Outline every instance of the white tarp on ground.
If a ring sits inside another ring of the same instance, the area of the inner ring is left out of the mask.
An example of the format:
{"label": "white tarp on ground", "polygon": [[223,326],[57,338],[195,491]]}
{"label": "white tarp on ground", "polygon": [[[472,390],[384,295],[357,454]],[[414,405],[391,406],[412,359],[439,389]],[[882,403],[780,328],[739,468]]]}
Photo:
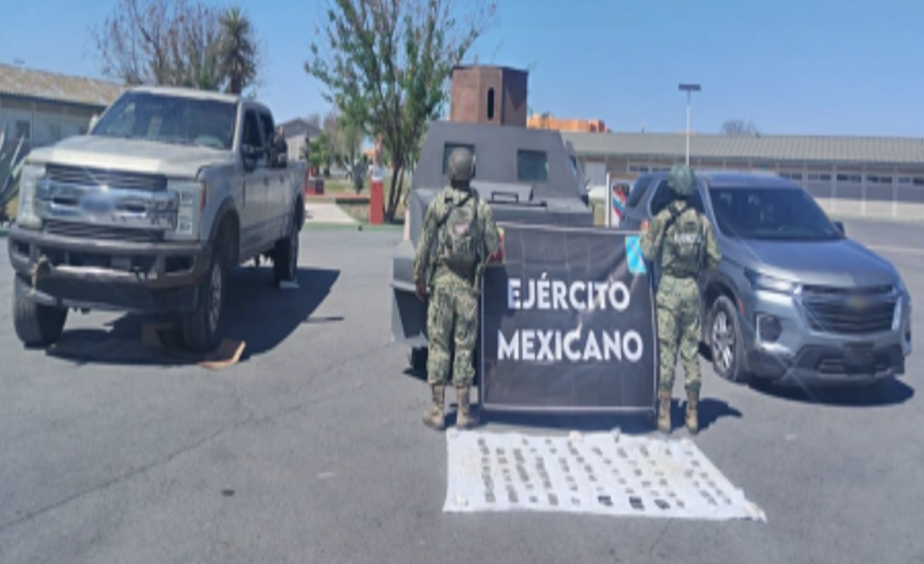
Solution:
{"label": "white tarp on ground", "polygon": [[692,441],[623,436],[617,431],[600,433],[542,436],[513,433],[461,432],[450,430],[447,434],[448,464],[448,488],[443,512],[520,511],[547,511],[604,515],[713,520],[745,519],[767,521],[764,512],[750,501],[706,457]]}

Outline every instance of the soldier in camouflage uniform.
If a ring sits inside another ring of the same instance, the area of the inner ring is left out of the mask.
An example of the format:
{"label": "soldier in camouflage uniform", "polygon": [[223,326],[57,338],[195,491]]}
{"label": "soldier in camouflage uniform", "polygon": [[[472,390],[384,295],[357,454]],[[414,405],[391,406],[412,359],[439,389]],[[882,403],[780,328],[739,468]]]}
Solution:
{"label": "soldier in camouflage uniform", "polygon": [[477,424],[470,407],[469,391],[474,377],[473,356],[478,334],[478,313],[481,273],[489,257],[498,250],[499,234],[490,207],[478,198],[478,193],[470,188],[470,181],[474,174],[474,156],[468,149],[458,148],[450,154],[447,169],[451,186],[443,190],[428,207],[414,263],[414,281],[418,297],[423,300],[429,295],[427,327],[429,349],[427,366],[428,380],[432,393],[432,404],[424,413],[423,422],[432,429],[443,430],[445,426],[444,415],[445,389],[451,370],[458,397],[457,428],[470,428]]}
{"label": "soldier in camouflage uniform", "polygon": [[707,217],[693,206],[691,201],[696,193],[695,176],[688,166],[677,165],[672,168],[668,182],[676,198],[663,210],[655,216],[650,226],[645,222],[642,226],[641,248],[646,258],[660,269],[660,280],[657,290],[657,325],[660,355],[660,373],[658,429],[666,434],[671,431],[670,406],[678,348],[685,373],[688,399],[686,406],[686,426],[693,435],[698,431],[697,407],[701,384],[698,350],[701,333],[701,298],[698,281],[701,272],[718,266],[721,256],[711,223]]}

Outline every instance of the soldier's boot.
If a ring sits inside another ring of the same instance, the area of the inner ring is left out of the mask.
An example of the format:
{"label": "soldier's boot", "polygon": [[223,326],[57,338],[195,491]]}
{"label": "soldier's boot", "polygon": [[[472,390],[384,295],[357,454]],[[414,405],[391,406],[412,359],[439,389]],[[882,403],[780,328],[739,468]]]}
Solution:
{"label": "soldier's boot", "polygon": [[445,429],[445,416],[444,412],[445,394],[445,387],[442,385],[431,385],[432,399],[432,403],[425,411],[423,417],[423,423],[427,426],[435,430],[441,431]]}
{"label": "soldier's boot", "polygon": [[671,431],[671,391],[660,390],[659,393],[659,400],[658,423],[657,421],[658,430],[662,433],[669,434]]}
{"label": "soldier's boot", "polygon": [[699,391],[687,391],[688,398],[686,408],[686,419],[685,417],[686,426],[690,434],[696,435],[699,429],[698,420],[698,411]]}
{"label": "soldier's boot", "polygon": [[456,418],[456,427],[460,429],[470,429],[476,426],[478,423],[477,417],[473,415],[471,410],[469,388],[468,386],[459,386],[457,389],[457,400],[458,406]]}

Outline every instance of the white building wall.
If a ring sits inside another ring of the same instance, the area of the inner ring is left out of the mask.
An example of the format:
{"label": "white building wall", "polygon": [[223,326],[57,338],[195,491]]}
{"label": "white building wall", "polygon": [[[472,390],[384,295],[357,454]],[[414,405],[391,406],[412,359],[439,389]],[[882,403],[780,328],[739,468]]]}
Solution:
{"label": "white building wall", "polygon": [[[924,220],[924,166],[903,168],[862,165],[821,165],[805,163],[762,161],[702,160],[693,158],[692,163],[695,167],[712,170],[716,169],[759,172],[779,175],[805,188],[826,212],[833,215]],[[585,171],[596,171],[602,166],[614,177],[634,179],[640,174],[667,170],[671,164],[671,160],[647,158],[622,158],[615,156],[608,159],[584,159]]]}

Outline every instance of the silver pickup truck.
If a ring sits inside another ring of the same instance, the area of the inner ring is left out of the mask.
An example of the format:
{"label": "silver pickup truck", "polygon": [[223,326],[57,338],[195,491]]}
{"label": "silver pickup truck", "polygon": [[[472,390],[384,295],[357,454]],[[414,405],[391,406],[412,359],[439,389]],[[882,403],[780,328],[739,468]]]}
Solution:
{"label": "silver pickup truck", "polygon": [[286,162],[285,155],[273,149],[274,117],[264,105],[234,96],[192,90],[142,87],[128,90],[96,121],[88,135],[71,138],[28,154],[21,174],[18,217],[9,234],[9,256],[15,272],[14,323],[18,338],[28,346],[48,346],[60,337],[69,309],[94,309],[175,315],[185,347],[204,351],[217,345],[221,334],[225,276],[229,268],[265,255],[273,261],[276,283],[295,278],[303,205],[304,164]]}

